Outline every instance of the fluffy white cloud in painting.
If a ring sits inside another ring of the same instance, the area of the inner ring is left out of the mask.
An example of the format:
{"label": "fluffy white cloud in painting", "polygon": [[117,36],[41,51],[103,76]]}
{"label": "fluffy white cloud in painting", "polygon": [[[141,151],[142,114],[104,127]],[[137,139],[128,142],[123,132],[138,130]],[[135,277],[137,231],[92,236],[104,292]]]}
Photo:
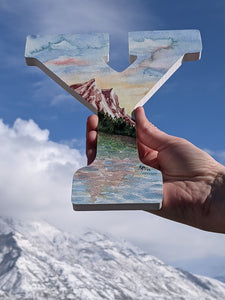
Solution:
{"label": "fluffy white cloud in painting", "polygon": [[65,206],[65,201],[69,202],[70,198],[72,177],[75,170],[85,163],[85,158],[80,154],[78,150],[71,149],[66,145],[59,144],[49,140],[49,131],[40,129],[36,123],[32,120],[26,121],[17,119],[11,128],[5,124],[0,119],[0,160],[1,164],[0,181],[0,191],[1,199],[0,206],[2,214],[15,214],[24,215],[34,213],[40,215],[47,210],[52,212],[56,206],[62,208]]}

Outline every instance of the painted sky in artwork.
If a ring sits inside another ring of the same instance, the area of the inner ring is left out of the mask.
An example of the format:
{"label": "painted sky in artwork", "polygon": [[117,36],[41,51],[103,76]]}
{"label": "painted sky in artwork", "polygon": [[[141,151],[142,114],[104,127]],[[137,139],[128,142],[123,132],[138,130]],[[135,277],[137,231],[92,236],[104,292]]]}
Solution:
{"label": "painted sky in artwork", "polygon": [[145,98],[145,102],[148,100],[150,91],[164,76],[170,72],[170,76],[180,66],[181,60],[186,53],[196,53],[201,52],[201,38],[198,30],[184,30],[176,31],[161,31],[129,32],[129,55],[135,57],[134,62],[122,72],[118,72],[114,70],[107,64],[109,57],[109,34],[67,34],[40,36],[28,36],[27,41],[25,57],[35,58],[41,62],[68,85],[87,82],[94,77],[100,89],[108,89],[113,88],[119,99],[120,107],[124,107],[127,113],[131,114],[136,105]]}

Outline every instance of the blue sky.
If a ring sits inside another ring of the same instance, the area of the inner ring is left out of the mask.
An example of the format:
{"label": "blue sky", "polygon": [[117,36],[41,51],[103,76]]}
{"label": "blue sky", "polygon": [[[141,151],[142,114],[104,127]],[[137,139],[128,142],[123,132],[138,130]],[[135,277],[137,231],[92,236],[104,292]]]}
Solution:
{"label": "blue sky", "polygon": [[225,26],[225,0],[211,1],[207,0],[172,1],[160,0],[138,1],[120,0],[112,1],[104,0],[80,1],[72,0],[58,1],[54,0],[32,1],[25,0],[17,1],[0,0],[0,64],[1,68],[0,77],[1,86],[0,91],[0,138],[1,144],[0,155],[1,167],[0,178],[1,210],[3,214],[44,217],[47,221],[52,222],[63,228],[81,232],[86,226],[100,230],[103,226],[106,231],[130,240],[165,261],[202,274],[220,275],[225,267],[223,251],[225,244],[225,236],[207,233],[155,217],[142,212],[74,213],[70,203],[70,191],[73,172],[85,163],[84,150],[85,124],[89,111],[37,68],[26,66],[24,56],[26,35],[31,34],[44,34],[106,32],[110,34],[110,66],[120,71],[128,67],[128,31],[154,30],[199,29],[201,33],[203,46],[202,59],[197,62],[185,62],[181,67],[155,95],[145,104],[146,114],[156,126],[170,134],[184,137],[203,149],[207,149],[220,162],[225,163],[225,140],[224,136],[225,122],[224,114],[225,108],[225,78],[224,74],[225,64],[224,54],[225,40],[224,30]]}
{"label": "blue sky", "polygon": [[[196,1],[160,1],[104,1],[65,1],[69,5],[65,5],[60,1],[32,1],[32,5],[29,1],[12,2],[2,1],[0,5],[1,39],[0,59],[1,65],[1,99],[0,112],[5,122],[11,124],[19,116],[26,119],[32,118],[43,128],[48,128],[52,139],[56,141],[67,139],[83,137],[85,120],[89,112],[53,82],[38,70],[28,69],[24,63],[24,51],[26,34],[101,32],[103,30],[110,33],[111,42],[110,57],[110,65],[118,70],[125,68],[128,63],[128,51],[127,32],[139,30],[199,29],[202,35],[203,47],[202,58],[200,62],[185,63],[145,106],[148,114],[153,123],[169,133],[187,138],[200,147],[209,149],[216,152],[225,149],[223,112],[224,78],[223,48],[224,42],[222,38],[225,19],[225,1]],[[80,113],[82,109],[82,120]],[[87,10],[91,5],[92,9]]]}

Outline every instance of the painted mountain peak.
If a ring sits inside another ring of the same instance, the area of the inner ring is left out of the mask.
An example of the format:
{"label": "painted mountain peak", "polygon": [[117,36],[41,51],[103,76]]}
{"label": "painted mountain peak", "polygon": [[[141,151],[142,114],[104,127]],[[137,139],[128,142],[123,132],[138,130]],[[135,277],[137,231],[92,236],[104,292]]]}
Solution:
{"label": "painted mountain peak", "polygon": [[116,93],[114,92],[113,88],[107,89],[100,89],[97,84],[95,79],[93,78],[88,81],[81,83],[72,84],[70,87],[98,110],[98,112],[102,112],[102,111],[109,116],[113,118],[117,118],[117,119],[121,118],[131,125],[135,125],[135,123],[128,114],[125,113],[125,109],[120,107],[118,97]]}

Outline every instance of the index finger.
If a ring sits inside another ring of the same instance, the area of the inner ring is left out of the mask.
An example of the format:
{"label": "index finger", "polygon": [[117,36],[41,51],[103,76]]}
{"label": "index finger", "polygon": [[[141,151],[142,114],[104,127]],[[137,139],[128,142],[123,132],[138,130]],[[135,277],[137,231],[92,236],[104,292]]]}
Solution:
{"label": "index finger", "polygon": [[98,117],[95,115],[90,115],[87,120],[86,131],[86,151],[87,161],[88,165],[92,163],[94,160],[96,156],[97,148],[97,133],[98,121]]}

